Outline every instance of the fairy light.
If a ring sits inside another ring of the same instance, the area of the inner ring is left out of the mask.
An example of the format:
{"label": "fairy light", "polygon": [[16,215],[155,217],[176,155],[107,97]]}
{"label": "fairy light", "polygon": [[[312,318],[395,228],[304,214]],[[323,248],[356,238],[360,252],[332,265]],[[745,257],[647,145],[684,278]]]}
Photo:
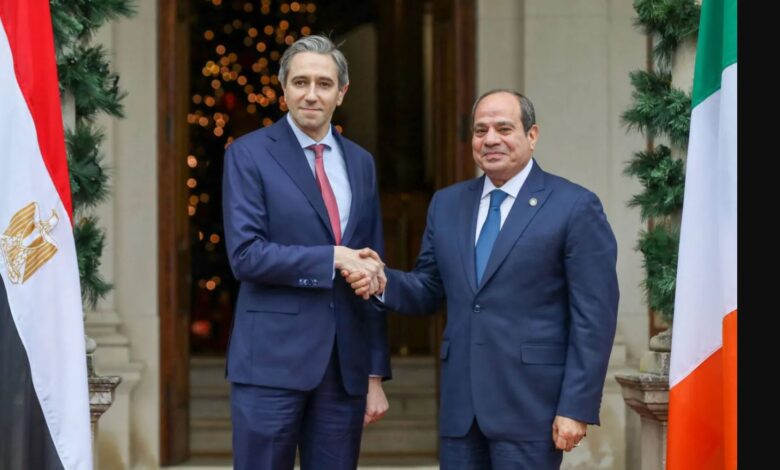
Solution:
{"label": "fairy light", "polygon": [[[220,204],[217,172],[221,173],[223,152],[246,128],[272,125],[287,109],[277,75],[282,52],[297,39],[312,34],[316,0],[232,0],[202,0],[190,7],[198,12],[191,36],[193,43],[191,51],[195,74],[191,78],[190,109],[186,111],[186,122],[190,125],[191,147],[183,159],[189,173],[186,177],[186,208],[192,228],[193,264],[206,262],[198,267],[212,272],[199,275],[192,281],[194,289],[202,289],[212,300],[223,293],[229,271],[225,261],[213,261],[224,258],[222,227],[213,221],[218,217]],[[209,338],[221,325],[218,320],[197,318],[191,323],[193,338]]]}

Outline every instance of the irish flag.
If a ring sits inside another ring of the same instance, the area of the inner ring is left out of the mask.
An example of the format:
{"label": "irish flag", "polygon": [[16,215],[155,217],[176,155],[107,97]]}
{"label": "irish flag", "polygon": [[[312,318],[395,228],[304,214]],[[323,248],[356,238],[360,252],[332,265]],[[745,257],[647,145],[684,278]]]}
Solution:
{"label": "irish flag", "polygon": [[677,277],[670,375],[670,398],[668,432],[667,470],[705,469],[716,470],[737,468],[736,430],[737,292],[737,0],[703,0],[695,63],[691,123]]}
{"label": "irish flag", "polygon": [[71,200],[51,21],[48,0],[0,0],[0,469],[92,469],[89,402],[80,285],[73,234]]}

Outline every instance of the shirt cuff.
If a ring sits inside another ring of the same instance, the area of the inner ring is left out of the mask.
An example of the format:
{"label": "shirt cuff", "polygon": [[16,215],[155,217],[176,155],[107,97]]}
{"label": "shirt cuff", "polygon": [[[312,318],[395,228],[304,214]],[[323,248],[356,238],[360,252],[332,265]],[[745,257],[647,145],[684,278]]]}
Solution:
{"label": "shirt cuff", "polygon": [[332,263],[333,267],[332,274],[332,280],[335,280],[336,275],[335,256],[335,245],[333,248],[333,259]]}

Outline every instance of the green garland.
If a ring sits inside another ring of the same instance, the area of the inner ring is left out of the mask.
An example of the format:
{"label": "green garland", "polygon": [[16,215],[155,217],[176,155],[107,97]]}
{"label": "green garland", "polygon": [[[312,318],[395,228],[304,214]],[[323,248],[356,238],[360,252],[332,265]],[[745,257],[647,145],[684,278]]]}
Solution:
{"label": "green garland", "polygon": [[669,67],[673,54],[682,40],[695,36],[698,31],[700,8],[694,0],[635,0],[634,7],[638,15],[638,19],[635,24],[642,27],[645,33],[655,38],[654,55],[657,63],[665,69]]}
{"label": "green garland", "polygon": [[644,188],[643,192],[634,196],[629,203],[629,207],[638,207],[643,220],[661,218],[665,217],[678,211],[682,207],[684,183],[684,166],[682,160],[673,158],[669,147],[660,145],[652,151],[634,153],[634,159],[627,164],[624,174],[637,177]]}
{"label": "green garland", "polygon": [[631,82],[635,89],[632,95],[634,106],[621,115],[629,129],[636,129],[652,138],[659,136],[667,136],[672,144],[682,148],[686,147],[690,125],[691,96],[671,86],[671,73],[640,71],[635,71],[630,73]]}
{"label": "green garland", "polygon": [[99,227],[96,216],[84,214],[87,209],[94,208],[108,197],[108,177],[100,147],[104,139],[103,131],[95,127],[94,122],[98,113],[103,112],[115,117],[123,117],[122,101],[125,96],[118,86],[119,77],[111,72],[105,49],[101,46],[90,46],[89,42],[97,29],[107,22],[132,15],[135,11],[133,0],[50,0],[51,12],[61,93],[73,96],[75,104],[76,124],[74,129],[66,129],[66,143],[74,212],[74,231],[83,300],[88,307],[94,308],[98,300],[106,295],[113,287],[99,274],[100,260],[105,244],[105,230]]}
{"label": "green garland", "polygon": [[[672,87],[670,66],[677,47],[684,39],[697,35],[700,9],[694,0],[634,0],[634,8],[638,16],[636,23],[654,40],[655,71],[637,70],[629,75],[634,88],[632,105],[621,117],[628,130],[638,130],[650,139],[665,138],[671,145],[686,148],[690,128],[691,94]],[[684,189],[684,161],[673,157],[670,147],[659,145],[651,150],[635,152],[625,168],[625,174],[636,177],[645,189],[628,202],[629,207],[638,207],[643,221],[652,220],[653,229],[641,232],[637,248],[644,256],[643,264],[646,274],[643,286],[646,292],[649,307],[670,324],[673,316],[679,230],[679,214],[682,208]]]}
{"label": "green garland", "polygon": [[[644,255],[643,265],[647,273],[645,284],[648,295],[648,305],[653,310],[665,314],[671,314],[674,302],[679,236],[679,230],[665,226],[659,225],[648,231],[641,232],[640,240],[637,247]],[[671,321],[671,316],[663,315],[667,321]]]}

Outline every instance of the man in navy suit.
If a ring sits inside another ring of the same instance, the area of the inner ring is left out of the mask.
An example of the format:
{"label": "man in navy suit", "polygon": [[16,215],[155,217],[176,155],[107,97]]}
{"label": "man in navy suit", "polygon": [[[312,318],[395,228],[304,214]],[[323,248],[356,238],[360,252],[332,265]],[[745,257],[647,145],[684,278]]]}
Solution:
{"label": "man in navy suit", "polygon": [[[544,171],[532,157],[539,134],[532,103],[525,96],[510,90],[493,90],[478,98],[473,109],[473,158],[486,175],[439,190],[431,201],[421,250],[413,272],[387,271],[383,302],[389,309],[408,314],[433,313],[446,298],[447,322],[441,346],[440,455],[441,469],[559,469],[564,451],[570,451],[585,437],[588,424],[599,424],[599,409],[615,330],[619,292],[616,271],[616,241],[597,196],[583,187]],[[376,291],[360,273],[352,274],[346,269],[341,272],[361,296]]]}
{"label": "man in navy suit", "polygon": [[240,285],[227,359],[227,377],[231,384],[234,465],[236,469],[292,470],[299,449],[302,469],[356,469],[363,425],[381,418],[388,407],[380,382],[390,374],[385,315],[353,295],[349,285],[336,272],[337,268],[363,273],[370,281],[372,291],[379,290],[380,263],[370,258],[361,258],[356,248],[371,247],[371,253],[382,252],[383,238],[375,168],[371,154],[333,130],[330,120],[336,107],[340,105],[349,86],[346,58],[327,37],[310,35],[295,42],[282,56],[279,76],[289,113],[273,125],[248,134],[232,142],[225,154],[223,193],[225,238],[231,267]]}

